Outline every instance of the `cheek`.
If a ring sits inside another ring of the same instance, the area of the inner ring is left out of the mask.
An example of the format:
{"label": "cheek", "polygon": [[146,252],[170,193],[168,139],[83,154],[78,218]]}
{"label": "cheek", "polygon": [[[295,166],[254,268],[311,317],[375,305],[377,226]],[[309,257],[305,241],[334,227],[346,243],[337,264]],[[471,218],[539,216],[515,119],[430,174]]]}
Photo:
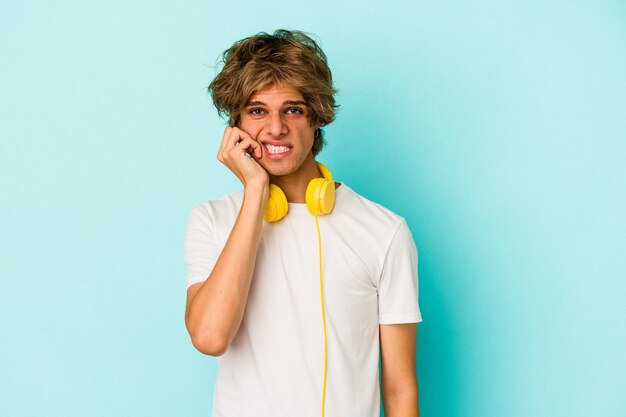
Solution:
{"label": "cheek", "polygon": [[293,131],[297,132],[298,136],[308,143],[309,142],[313,143],[315,129],[314,129],[310,126],[302,124],[296,124],[291,126],[290,125],[290,130]]}
{"label": "cheek", "polygon": [[256,140],[259,133],[260,133],[262,126],[258,123],[254,123],[253,121],[245,120],[241,120],[240,123],[240,129],[241,129],[247,133],[253,138]]}
{"label": "cheek", "polygon": [[308,146],[312,146],[312,145],[314,141],[314,133],[315,132],[310,129],[303,129],[300,133],[301,137],[303,137],[307,145]]}

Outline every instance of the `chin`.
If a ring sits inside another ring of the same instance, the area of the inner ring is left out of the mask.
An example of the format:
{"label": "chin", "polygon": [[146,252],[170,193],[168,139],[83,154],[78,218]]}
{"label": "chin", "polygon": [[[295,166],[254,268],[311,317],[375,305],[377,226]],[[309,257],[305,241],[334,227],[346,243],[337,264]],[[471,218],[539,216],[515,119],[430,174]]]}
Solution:
{"label": "chin", "polygon": [[294,173],[297,170],[281,168],[275,168],[273,169],[269,168],[271,169],[267,169],[268,174],[271,176],[277,177],[289,175]]}
{"label": "chin", "polygon": [[298,170],[302,164],[298,165],[294,165],[293,163],[279,163],[271,162],[268,164],[264,164],[264,167],[270,176],[283,176],[292,174]]}

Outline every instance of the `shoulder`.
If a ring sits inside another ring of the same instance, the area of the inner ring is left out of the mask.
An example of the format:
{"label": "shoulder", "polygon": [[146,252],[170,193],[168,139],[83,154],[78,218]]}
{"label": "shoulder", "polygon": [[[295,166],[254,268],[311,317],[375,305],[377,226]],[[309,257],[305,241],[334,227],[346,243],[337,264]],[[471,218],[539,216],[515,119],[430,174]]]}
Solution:
{"label": "shoulder", "polygon": [[387,228],[392,227],[398,227],[400,224],[405,223],[405,219],[401,216],[392,211],[386,207],[363,196],[352,189],[344,183],[338,189],[338,191],[342,189],[339,209],[348,211],[350,215],[357,216],[380,225]]}
{"label": "shoulder", "polygon": [[239,190],[224,196],[222,198],[209,200],[193,205],[190,211],[190,219],[195,219],[199,221],[207,223],[222,224],[235,217],[240,209],[243,199],[243,190]]}
{"label": "shoulder", "polygon": [[397,233],[401,230],[408,230],[408,225],[404,218],[386,207],[359,194],[344,184],[336,190],[339,192],[335,209],[337,213],[336,221],[343,232],[357,237],[359,241],[365,242],[374,250],[386,252]]}
{"label": "shoulder", "polygon": [[226,210],[233,208],[237,209],[240,207],[243,200],[243,190],[239,190],[232,193],[226,195],[218,199],[212,199],[193,205],[191,210],[197,212],[206,214],[210,214],[217,211]]}

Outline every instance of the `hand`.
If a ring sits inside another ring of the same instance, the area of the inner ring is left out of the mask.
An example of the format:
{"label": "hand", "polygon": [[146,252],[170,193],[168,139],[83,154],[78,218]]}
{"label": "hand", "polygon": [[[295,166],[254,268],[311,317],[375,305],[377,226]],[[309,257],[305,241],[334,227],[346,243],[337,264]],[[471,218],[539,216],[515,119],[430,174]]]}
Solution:
{"label": "hand", "polygon": [[261,145],[246,132],[236,127],[227,127],[224,132],[221,145],[218,154],[217,159],[226,166],[238,177],[245,187],[251,184],[262,185],[267,188],[269,182],[269,176],[265,169],[254,159],[260,159],[263,154],[263,149]]}

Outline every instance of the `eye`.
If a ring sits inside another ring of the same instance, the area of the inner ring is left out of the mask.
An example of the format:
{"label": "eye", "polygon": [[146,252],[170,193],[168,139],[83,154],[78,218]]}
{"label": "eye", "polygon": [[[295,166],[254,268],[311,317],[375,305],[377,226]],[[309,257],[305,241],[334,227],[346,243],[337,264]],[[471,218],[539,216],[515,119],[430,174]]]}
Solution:
{"label": "eye", "polygon": [[259,116],[264,114],[264,110],[260,108],[252,108],[247,112],[250,114],[255,116]]}
{"label": "eye", "polygon": [[287,114],[304,114],[304,110],[302,108],[298,107],[291,107],[293,108],[288,108],[286,111]]}

